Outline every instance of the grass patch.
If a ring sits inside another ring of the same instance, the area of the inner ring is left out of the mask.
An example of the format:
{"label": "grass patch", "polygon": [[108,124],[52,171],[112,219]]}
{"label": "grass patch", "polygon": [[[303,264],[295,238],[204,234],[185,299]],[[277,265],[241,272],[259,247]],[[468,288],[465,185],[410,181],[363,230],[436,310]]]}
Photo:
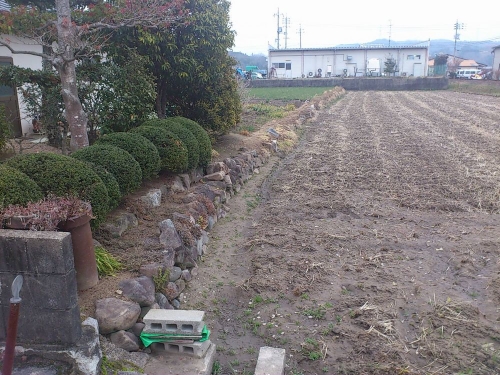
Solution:
{"label": "grass patch", "polygon": [[449,80],[449,90],[459,92],[479,94],[495,96],[500,96],[500,86],[494,81],[483,81],[475,82],[468,80]]}
{"label": "grass patch", "polygon": [[269,88],[250,88],[249,93],[251,97],[268,100],[308,100],[317,95],[322,95],[325,91],[333,89],[330,87],[271,87]]}
{"label": "grass patch", "polygon": [[95,253],[98,272],[100,276],[114,276],[116,272],[124,268],[121,262],[115,257],[108,252],[102,247],[95,247]]}

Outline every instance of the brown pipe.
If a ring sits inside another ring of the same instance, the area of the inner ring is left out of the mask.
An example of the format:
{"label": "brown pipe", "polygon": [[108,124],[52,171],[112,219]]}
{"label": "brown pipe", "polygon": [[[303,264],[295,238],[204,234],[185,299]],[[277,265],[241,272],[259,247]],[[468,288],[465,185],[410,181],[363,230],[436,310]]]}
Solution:
{"label": "brown pipe", "polygon": [[17,331],[19,314],[20,306],[20,300],[15,302],[11,299],[7,333],[6,343],[3,360],[2,373],[4,375],[11,375],[12,373],[14,359]]}

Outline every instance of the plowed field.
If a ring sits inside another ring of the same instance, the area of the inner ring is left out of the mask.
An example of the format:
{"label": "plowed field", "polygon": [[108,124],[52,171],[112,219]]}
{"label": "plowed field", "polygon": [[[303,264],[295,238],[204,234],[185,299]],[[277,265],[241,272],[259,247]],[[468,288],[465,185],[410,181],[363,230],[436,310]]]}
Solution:
{"label": "plowed field", "polygon": [[280,161],[266,180],[257,178],[255,191],[244,189],[228,217],[213,229],[209,254],[200,266],[199,281],[190,282],[187,298],[192,307],[205,309],[213,340],[218,346],[218,374],[252,374],[260,345],[286,348],[287,374],[500,374],[500,98],[442,91],[438,92],[350,92],[319,114],[314,121],[306,123],[302,140],[295,151]]}

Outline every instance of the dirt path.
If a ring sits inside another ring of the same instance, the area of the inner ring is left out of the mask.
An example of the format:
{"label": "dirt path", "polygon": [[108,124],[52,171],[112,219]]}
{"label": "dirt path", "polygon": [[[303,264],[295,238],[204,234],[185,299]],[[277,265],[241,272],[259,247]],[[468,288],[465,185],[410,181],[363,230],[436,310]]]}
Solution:
{"label": "dirt path", "polygon": [[500,278],[499,274],[500,216],[500,98],[445,92],[351,92],[307,125],[300,145],[292,155],[277,161],[274,170],[263,170],[228,204],[232,211],[211,233],[210,253],[203,259],[198,280],[189,284],[186,308],[205,309],[213,340],[218,346],[219,374],[252,374],[260,346],[266,345],[285,348],[287,352],[287,374],[500,374]]}

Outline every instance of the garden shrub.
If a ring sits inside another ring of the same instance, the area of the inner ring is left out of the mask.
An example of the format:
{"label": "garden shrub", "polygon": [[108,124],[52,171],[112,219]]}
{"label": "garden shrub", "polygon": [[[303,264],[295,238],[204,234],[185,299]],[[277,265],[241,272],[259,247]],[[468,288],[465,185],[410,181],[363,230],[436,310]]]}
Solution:
{"label": "garden shrub", "polygon": [[137,133],[148,139],[157,147],[161,161],[161,169],[174,173],[187,171],[188,165],[188,151],[181,139],[174,134],[163,127],[155,126],[141,126],[130,130],[130,132]]}
{"label": "garden shrub", "polygon": [[22,172],[35,181],[45,196],[51,194],[59,196],[73,195],[91,203],[94,217],[92,224],[93,228],[104,221],[109,208],[109,198],[106,186],[101,179],[92,169],[89,165],[82,161],[67,156],[46,152],[40,153],[26,154],[17,155],[7,160],[4,164]]}
{"label": "garden shrub", "polygon": [[13,204],[20,205],[24,205],[30,202],[38,201],[43,198],[43,194],[39,186],[32,179],[22,172],[16,169],[4,165],[0,165],[0,208]]}
{"label": "garden shrub", "polygon": [[86,162],[94,171],[101,179],[105,185],[107,189],[109,198],[108,207],[109,210],[112,210],[118,206],[121,200],[122,196],[119,185],[116,179],[113,174],[109,172],[106,168],[98,164],[91,162]]}
{"label": "garden shrub", "polygon": [[164,119],[160,120],[156,119],[146,121],[143,125],[146,126],[159,126],[163,127],[174,134],[179,137],[186,147],[188,151],[188,169],[193,169],[197,167],[199,163],[199,147],[198,142],[196,138],[191,131],[178,122],[171,119]]}
{"label": "garden shrub", "polygon": [[94,163],[102,166],[114,176],[120,188],[120,192],[123,196],[135,190],[140,187],[142,180],[142,173],[139,163],[135,160],[131,154],[124,150],[115,146],[102,144],[96,144],[91,146],[83,148],[73,153],[71,156],[76,159]]}
{"label": "garden shrub", "polygon": [[174,120],[182,124],[186,128],[195,136],[198,142],[199,148],[199,166],[206,167],[211,161],[211,155],[212,147],[209,135],[203,127],[196,122],[185,117],[178,116],[171,118]]}
{"label": "garden shrub", "polygon": [[0,152],[2,152],[8,143],[8,141],[11,135],[9,122],[7,120],[5,105],[1,104],[0,105]]}
{"label": "garden shrub", "polygon": [[109,144],[120,148],[130,153],[140,165],[142,172],[142,177],[144,180],[156,176],[160,169],[160,157],[157,149],[151,141],[137,133],[118,132],[107,134],[98,139],[95,144]]}

